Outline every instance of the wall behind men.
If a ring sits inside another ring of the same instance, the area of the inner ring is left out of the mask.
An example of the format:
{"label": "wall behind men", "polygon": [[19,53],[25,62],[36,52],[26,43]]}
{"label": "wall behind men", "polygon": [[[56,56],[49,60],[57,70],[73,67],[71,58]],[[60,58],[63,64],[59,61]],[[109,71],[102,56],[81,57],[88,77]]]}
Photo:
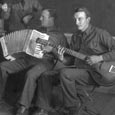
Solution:
{"label": "wall behind men", "polygon": [[56,8],[56,9],[58,13],[59,26],[61,27],[64,32],[69,32],[69,33],[73,32],[75,28],[75,24],[73,18],[73,10],[75,7],[79,7],[83,6],[88,8],[90,11],[92,15],[92,21],[93,25],[100,27],[107,30],[108,31],[113,35],[115,35],[115,12],[114,14],[115,10],[115,0],[40,0],[40,2],[43,6],[44,7],[52,8]]}

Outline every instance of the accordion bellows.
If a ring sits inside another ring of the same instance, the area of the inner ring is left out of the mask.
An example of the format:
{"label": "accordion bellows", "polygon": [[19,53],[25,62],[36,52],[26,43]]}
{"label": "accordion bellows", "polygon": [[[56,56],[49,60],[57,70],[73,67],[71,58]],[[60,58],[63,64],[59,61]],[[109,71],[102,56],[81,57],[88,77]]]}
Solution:
{"label": "accordion bellows", "polygon": [[[49,36],[47,34],[43,33],[40,32],[36,30],[26,29],[24,30],[16,31],[8,34],[0,38],[0,40],[3,52],[4,57],[8,57],[7,56],[16,54],[20,52],[25,52],[25,53],[35,57],[39,58],[40,49],[38,49],[38,43],[36,43],[36,39],[38,38],[48,40],[49,38]],[[37,49],[39,50],[36,50]]]}

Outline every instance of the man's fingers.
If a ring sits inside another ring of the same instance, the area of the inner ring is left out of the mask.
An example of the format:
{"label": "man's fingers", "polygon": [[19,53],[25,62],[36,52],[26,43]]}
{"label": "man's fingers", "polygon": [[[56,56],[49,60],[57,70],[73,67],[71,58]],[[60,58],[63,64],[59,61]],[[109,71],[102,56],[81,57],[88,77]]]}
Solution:
{"label": "man's fingers", "polygon": [[92,65],[93,64],[91,60],[90,59],[90,58],[85,61],[90,65]]}

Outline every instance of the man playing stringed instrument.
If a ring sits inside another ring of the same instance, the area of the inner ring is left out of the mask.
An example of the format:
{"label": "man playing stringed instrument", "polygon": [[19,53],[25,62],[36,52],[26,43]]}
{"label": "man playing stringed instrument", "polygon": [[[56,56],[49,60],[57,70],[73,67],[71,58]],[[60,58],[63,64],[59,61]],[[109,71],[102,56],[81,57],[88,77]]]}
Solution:
{"label": "man playing stringed instrument", "polygon": [[[115,71],[111,71],[114,67],[113,62],[111,62],[115,60],[115,41],[110,34],[106,31],[95,27],[90,24],[91,16],[90,17],[90,12],[85,8],[77,8],[74,13],[74,17],[77,28],[77,30],[72,36],[70,44],[70,49],[65,48],[60,46],[58,48],[58,54],[60,55],[60,59],[65,63],[68,64],[69,61],[70,65],[70,66],[66,68],[61,69],[60,74],[60,80],[64,98],[64,108],[68,110],[69,110],[69,115],[77,115],[79,107],[80,107],[80,102],[78,98],[77,97],[78,91],[82,92],[83,88],[82,86],[93,86],[98,84],[101,85],[111,85],[114,81],[115,75]],[[47,94],[47,97],[52,93],[49,93],[51,88],[52,88],[52,81],[50,76],[44,73],[41,78],[41,81],[38,81],[38,83],[41,87],[38,88],[39,95],[38,98],[38,107],[42,108],[43,109],[48,110],[50,104],[48,102],[51,100],[46,97]],[[66,53],[71,55],[70,58],[66,58],[69,56],[65,56]],[[42,115],[46,115],[45,113]],[[104,62],[109,62],[107,63]],[[42,92],[45,91],[44,93]]]}
{"label": "man playing stringed instrument", "polygon": [[[106,62],[115,61],[115,41],[110,34],[106,31],[93,26],[90,23],[91,18],[90,13],[86,8],[77,8],[74,13],[74,17],[76,25],[78,30],[73,34],[71,39],[70,48],[75,51],[80,53],[72,56],[78,57],[72,59],[73,63],[75,66],[75,68],[65,68],[61,70],[60,75],[60,80],[64,95],[64,104],[67,109],[69,109],[70,115],[77,115],[78,110],[79,106],[79,101],[76,95],[78,92],[79,88],[78,86],[82,87],[83,86],[88,87],[86,86],[93,85],[91,86],[95,85],[95,81],[101,85],[109,85],[113,83],[115,79],[110,77],[114,74],[115,77],[115,71],[111,71],[114,67],[113,63],[112,62],[109,66],[107,71],[105,71],[105,75],[108,74],[108,76],[106,78],[104,75],[104,72],[101,73],[101,69],[103,72],[103,67],[105,70],[106,66],[107,65],[103,65],[105,61]],[[60,46],[58,51],[61,57],[62,61],[66,59],[63,55],[67,51],[63,48],[61,47]],[[97,69],[95,65],[99,66]],[[107,80],[104,80],[104,76],[106,79]],[[85,55],[87,57],[82,57]],[[107,78],[108,77],[112,78],[111,79]],[[81,53],[83,55],[80,56]]]}

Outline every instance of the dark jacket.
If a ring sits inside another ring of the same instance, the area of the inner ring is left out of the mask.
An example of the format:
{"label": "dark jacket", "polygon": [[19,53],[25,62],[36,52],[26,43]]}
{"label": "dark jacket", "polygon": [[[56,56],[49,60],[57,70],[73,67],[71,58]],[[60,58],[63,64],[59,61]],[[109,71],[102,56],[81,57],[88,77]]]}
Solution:
{"label": "dark jacket", "polygon": [[56,46],[57,48],[59,44],[60,45],[64,47],[68,47],[69,46],[67,40],[67,39],[64,34],[59,30],[61,29],[59,29],[54,26],[55,27],[49,27],[44,29],[43,27],[43,29],[39,29],[40,31],[49,35],[50,37],[49,36],[49,41],[52,45],[53,43],[54,49],[53,47],[53,52],[49,53],[46,53],[43,58],[50,58],[51,60],[51,56],[53,60],[54,59],[58,58],[58,54]]}
{"label": "dark jacket", "polygon": [[[84,54],[88,56],[95,55],[102,55],[105,62],[106,61],[111,61],[115,60],[115,41],[110,34],[106,31],[95,27],[91,25],[90,25],[87,30],[83,33],[79,31],[77,31],[77,32],[73,34],[70,45],[71,49],[79,52]],[[82,64],[87,64],[85,63],[77,58],[75,59],[75,63],[78,67],[80,61],[80,67],[82,62]]]}

